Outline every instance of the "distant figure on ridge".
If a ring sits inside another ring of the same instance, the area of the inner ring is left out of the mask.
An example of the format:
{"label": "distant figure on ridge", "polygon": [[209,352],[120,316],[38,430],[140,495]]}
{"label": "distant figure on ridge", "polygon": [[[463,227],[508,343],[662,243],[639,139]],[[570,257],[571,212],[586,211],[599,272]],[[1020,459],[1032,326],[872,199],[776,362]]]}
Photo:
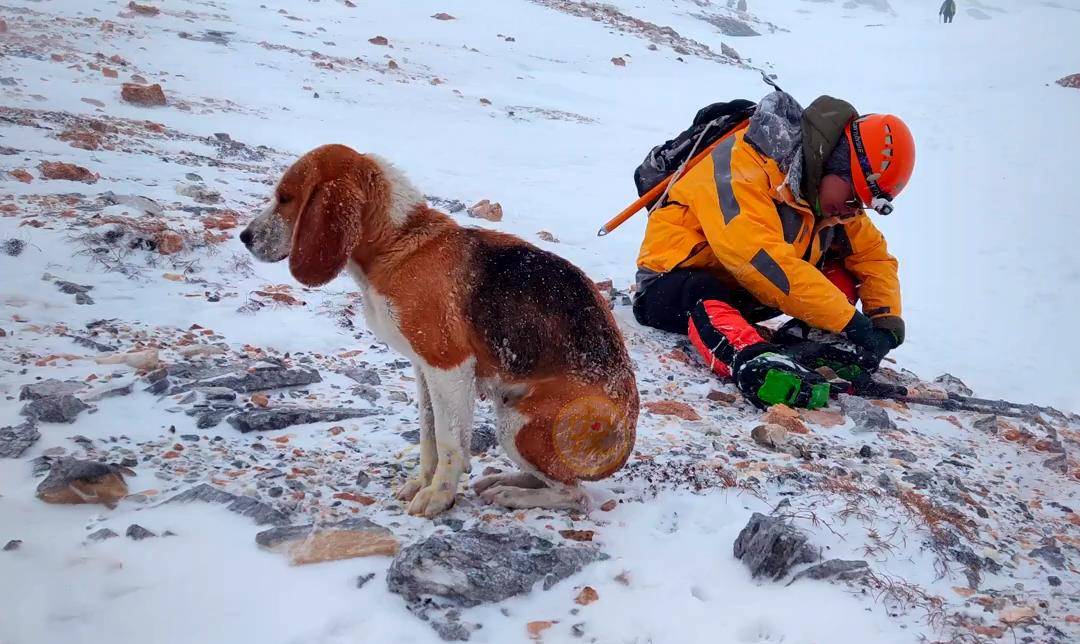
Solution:
{"label": "distant figure on ridge", "polygon": [[939,15],[943,16],[943,21],[946,23],[951,23],[956,13],[957,8],[955,0],[944,0],[939,11]]}

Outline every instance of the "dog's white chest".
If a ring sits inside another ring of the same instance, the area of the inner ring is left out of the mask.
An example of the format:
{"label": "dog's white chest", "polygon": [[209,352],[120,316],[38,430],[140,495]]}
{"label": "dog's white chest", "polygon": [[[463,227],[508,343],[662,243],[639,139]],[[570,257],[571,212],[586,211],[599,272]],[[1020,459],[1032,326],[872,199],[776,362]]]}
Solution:
{"label": "dog's white chest", "polygon": [[365,321],[368,328],[378,339],[405,356],[415,361],[416,355],[408,341],[401,332],[397,314],[388,300],[372,288],[360,270],[350,262],[349,269],[360,288],[362,299],[362,308]]}

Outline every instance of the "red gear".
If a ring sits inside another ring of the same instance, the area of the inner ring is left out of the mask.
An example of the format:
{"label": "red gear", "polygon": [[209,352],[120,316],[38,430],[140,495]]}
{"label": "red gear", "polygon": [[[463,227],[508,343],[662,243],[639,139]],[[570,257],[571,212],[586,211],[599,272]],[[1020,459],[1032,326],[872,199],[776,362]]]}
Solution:
{"label": "red gear", "polygon": [[722,377],[731,377],[730,365],[735,353],[749,346],[763,342],[762,337],[746,319],[733,306],[718,300],[702,300],[694,307],[689,318],[688,333],[690,341],[713,372]]}
{"label": "red gear", "polygon": [[858,286],[855,276],[845,268],[838,262],[829,261],[821,268],[822,272],[847,298],[849,302],[853,305],[858,301]]}

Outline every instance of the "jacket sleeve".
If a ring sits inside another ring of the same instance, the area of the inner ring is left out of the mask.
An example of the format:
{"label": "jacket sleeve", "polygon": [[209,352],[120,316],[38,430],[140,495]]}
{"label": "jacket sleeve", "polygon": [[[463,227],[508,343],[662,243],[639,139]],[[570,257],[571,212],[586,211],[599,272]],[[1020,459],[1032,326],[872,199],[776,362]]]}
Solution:
{"label": "jacket sleeve", "polygon": [[693,206],[697,210],[703,231],[717,259],[756,299],[810,325],[832,332],[840,332],[853,317],[855,310],[840,290],[814,266],[802,260],[784,239],[782,228],[766,172],[750,154],[736,145],[730,154],[713,154],[715,192],[709,191],[707,199],[702,191]]}
{"label": "jacket sleeve", "polygon": [[900,287],[898,275],[898,262],[888,251],[886,242],[883,236],[867,215],[863,214],[844,225],[851,251],[844,261],[845,268],[855,275],[860,282],[859,293],[863,311],[867,316],[876,321],[888,317],[900,317],[902,313]]}

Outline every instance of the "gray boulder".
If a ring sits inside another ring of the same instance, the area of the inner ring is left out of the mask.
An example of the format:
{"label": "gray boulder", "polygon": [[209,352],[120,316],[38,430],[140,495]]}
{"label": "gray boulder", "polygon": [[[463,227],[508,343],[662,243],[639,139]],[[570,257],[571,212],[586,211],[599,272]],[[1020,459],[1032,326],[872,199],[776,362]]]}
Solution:
{"label": "gray boulder", "polygon": [[91,407],[74,396],[69,394],[55,396],[45,397],[32,400],[25,405],[20,413],[34,421],[60,423],[72,423],[82,411]]}
{"label": "gray boulder", "polygon": [[85,384],[79,381],[71,380],[62,381],[52,378],[29,384],[23,385],[20,390],[19,400],[35,400],[66,395],[70,395],[80,391],[85,388]]}
{"label": "gray boulder", "polygon": [[858,579],[870,573],[869,564],[863,560],[850,560],[832,559],[813,566],[796,574],[788,585],[804,578],[819,580],[832,579],[846,581]]}
{"label": "gray boulder", "polygon": [[259,525],[268,524],[278,526],[285,526],[291,522],[285,514],[262,502],[250,497],[236,495],[203,483],[167,499],[164,503],[199,501],[224,505],[230,511],[253,519]]}
{"label": "gray boulder", "polygon": [[235,428],[243,432],[275,430],[297,425],[320,422],[333,422],[351,418],[364,417],[381,414],[382,410],[372,409],[330,408],[317,409],[297,408],[277,408],[275,409],[254,409],[242,412],[228,418],[227,422]]}
{"label": "gray boulder", "polygon": [[869,401],[861,397],[844,394],[840,394],[838,398],[841,408],[845,415],[852,420],[855,426],[855,431],[874,431],[893,430],[897,429],[896,425],[889,417],[886,410],[873,404]]}
{"label": "gray boulder", "polygon": [[458,609],[499,601],[528,592],[542,579],[544,590],[581,570],[585,565],[608,557],[594,547],[558,545],[517,528],[504,533],[491,533],[472,528],[456,532],[433,535],[400,551],[391,564],[386,578],[389,590],[404,597],[412,611],[430,623],[444,640],[467,640],[473,627],[459,621]]}
{"label": "gray boulder", "polygon": [[[182,393],[194,388],[223,387],[239,392],[254,392],[317,383],[323,380],[317,370],[300,368],[291,369],[272,363],[261,363],[249,370],[233,370],[172,387],[170,394]],[[175,378],[178,373],[172,373]]]}
{"label": "gray boulder", "polygon": [[739,534],[734,544],[734,556],[744,562],[750,569],[753,577],[767,576],[776,581],[786,576],[795,565],[806,563],[813,563],[821,559],[817,549],[807,543],[808,536],[782,519],[754,513],[747,525]]}
{"label": "gray boulder", "polygon": [[0,458],[18,458],[42,436],[32,420],[28,420],[19,425],[0,428]]}

